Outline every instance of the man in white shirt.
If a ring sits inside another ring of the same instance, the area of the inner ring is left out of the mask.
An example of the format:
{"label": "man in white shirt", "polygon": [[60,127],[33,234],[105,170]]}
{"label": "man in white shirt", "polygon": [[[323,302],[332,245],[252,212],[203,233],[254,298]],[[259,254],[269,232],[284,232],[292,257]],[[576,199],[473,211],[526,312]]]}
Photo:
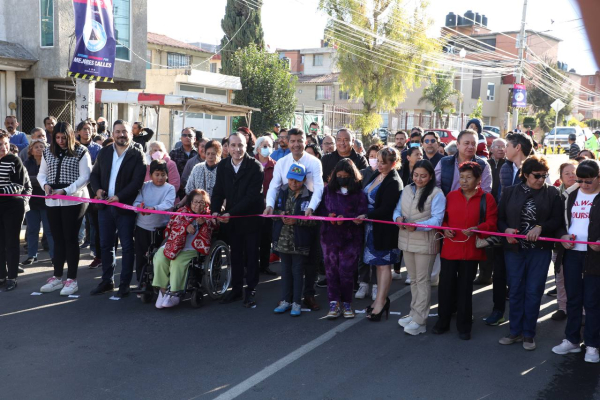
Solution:
{"label": "man in white shirt", "polygon": [[[310,217],[319,205],[322,197],[324,186],[322,175],[322,166],[320,161],[315,157],[305,152],[305,134],[301,129],[293,128],[288,131],[288,136],[289,146],[291,153],[285,156],[278,161],[275,166],[273,176],[267,193],[266,208],[263,214],[268,215],[272,214],[277,195],[280,189],[287,181],[286,175],[293,163],[298,163],[306,166],[306,185],[309,190],[313,192],[310,202],[305,214]],[[305,267],[304,305],[313,310],[320,309],[315,299],[315,291],[314,286],[317,274],[318,251],[317,246],[321,246],[318,241],[319,235],[315,232],[315,241],[311,247],[311,251],[309,255],[309,261]]]}

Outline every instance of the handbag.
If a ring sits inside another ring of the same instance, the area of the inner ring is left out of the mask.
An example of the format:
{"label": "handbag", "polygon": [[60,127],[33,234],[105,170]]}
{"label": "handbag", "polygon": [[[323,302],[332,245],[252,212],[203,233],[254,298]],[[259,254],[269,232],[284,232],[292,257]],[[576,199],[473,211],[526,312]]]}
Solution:
{"label": "handbag", "polygon": [[[489,246],[493,246],[500,245],[500,239],[496,236],[491,236],[487,238],[481,238],[478,236],[476,236],[476,248],[485,248]],[[485,192],[481,199],[480,204],[480,215],[479,224],[484,223],[487,211],[487,205],[486,196]]]}

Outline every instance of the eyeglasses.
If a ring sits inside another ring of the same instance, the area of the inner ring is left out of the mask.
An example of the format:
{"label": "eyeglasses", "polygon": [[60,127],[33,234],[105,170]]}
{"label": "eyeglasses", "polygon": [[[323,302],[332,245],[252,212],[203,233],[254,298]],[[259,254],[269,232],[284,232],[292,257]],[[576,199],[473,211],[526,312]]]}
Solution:
{"label": "eyeglasses", "polygon": [[427,144],[432,144],[437,142],[437,140],[435,139],[424,139],[424,143]]}
{"label": "eyeglasses", "polygon": [[576,183],[581,184],[585,184],[589,185],[593,184],[594,180],[598,178],[597,177],[590,180],[575,180]]}
{"label": "eyeglasses", "polygon": [[192,137],[194,136],[191,134],[182,134],[181,137],[193,138]]}
{"label": "eyeglasses", "polygon": [[310,128],[310,130],[309,128],[310,132],[316,132],[319,130],[316,128]]}
{"label": "eyeglasses", "polygon": [[205,204],[205,202],[203,201],[194,201],[193,200],[192,205],[201,205],[201,206]]}
{"label": "eyeglasses", "polygon": [[547,174],[536,174],[532,173],[531,176],[533,176],[536,180],[543,179],[541,178],[545,179],[549,177],[549,175]]}

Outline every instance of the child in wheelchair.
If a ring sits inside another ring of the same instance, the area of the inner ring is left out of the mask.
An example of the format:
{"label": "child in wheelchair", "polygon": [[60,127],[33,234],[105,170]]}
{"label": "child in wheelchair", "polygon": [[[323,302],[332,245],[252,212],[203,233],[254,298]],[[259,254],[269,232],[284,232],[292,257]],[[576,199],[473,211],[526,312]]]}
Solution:
{"label": "child in wheelchair", "polygon": [[[160,289],[156,303],[156,309],[173,307],[179,304],[181,298],[175,294],[184,290],[189,263],[200,254],[205,256],[210,252],[212,234],[216,224],[216,220],[182,215],[171,216],[165,231],[166,242],[159,248],[154,257],[154,273],[153,286]],[[186,214],[199,214],[206,215],[210,214],[210,199],[206,191],[197,189],[188,194],[186,204],[177,211]]]}

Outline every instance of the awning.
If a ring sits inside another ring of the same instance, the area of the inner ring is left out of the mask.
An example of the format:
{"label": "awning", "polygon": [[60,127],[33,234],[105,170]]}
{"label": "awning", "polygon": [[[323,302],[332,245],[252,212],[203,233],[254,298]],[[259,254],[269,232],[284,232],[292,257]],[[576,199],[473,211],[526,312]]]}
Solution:
{"label": "awning", "polygon": [[101,90],[96,90],[95,101],[98,103],[113,103],[136,104],[148,106],[154,106],[163,107],[184,112],[203,113],[220,116],[242,116],[249,117],[254,112],[260,112],[261,109],[245,106],[218,102],[195,97],[172,95],[154,94],[126,91]]}

